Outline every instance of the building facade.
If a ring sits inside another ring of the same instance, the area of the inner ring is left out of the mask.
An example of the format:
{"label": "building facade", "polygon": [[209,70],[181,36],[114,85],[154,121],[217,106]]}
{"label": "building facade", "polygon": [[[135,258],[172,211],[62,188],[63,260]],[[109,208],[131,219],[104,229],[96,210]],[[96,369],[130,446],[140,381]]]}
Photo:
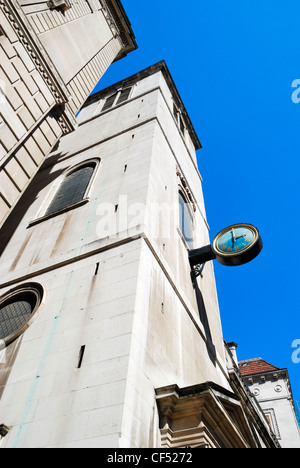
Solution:
{"label": "building facade", "polygon": [[296,416],[290,381],[287,369],[282,369],[271,364],[261,358],[254,358],[238,362],[241,374],[245,383],[256,398],[262,408],[271,428],[282,448],[300,448],[300,432]]}
{"label": "building facade", "polygon": [[48,1],[8,0],[0,0],[0,7],[0,227],[4,223],[48,154],[54,147],[61,136],[74,130],[77,126],[75,116],[109,65],[137,47],[129,21],[119,0],[52,0]]}
{"label": "building facade", "polygon": [[1,447],[125,447],[137,448],[212,447],[216,448],[279,447],[261,410],[241,380],[229,347],[224,345],[212,262],[207,263],[201,275],[192,278],[188,254],[191,248],[204,246],[210,243],[201,183],[202,179],[197,167],[196,152],[201,145],[165,62],[160,62],[90,97],[79,115],[77,130],[61,139],[59,146],[47,159],[22,199],[22,207],[14,212],[14,220],[2,253],[0,295],[0,336],[2,347],[0,370]]}

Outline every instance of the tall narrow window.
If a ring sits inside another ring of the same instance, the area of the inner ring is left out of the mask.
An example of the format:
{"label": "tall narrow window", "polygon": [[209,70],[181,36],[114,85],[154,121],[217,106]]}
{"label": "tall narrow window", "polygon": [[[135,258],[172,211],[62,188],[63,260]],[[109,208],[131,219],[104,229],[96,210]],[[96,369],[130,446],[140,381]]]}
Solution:
{"label": "tall narrow window", "polygon": [[126,88],[122,90],[121,91],[118,98],[117,104],[119,104],[127,100],[129,96],[131,89],[132,88]]}
{"label": "tall narrow window", "polygon": [[186,201],[181,192],[179,192],[179,217],[180,229],[183,236],[190,249],[194,248],[193,247],[193,221],[189,206],[189,205]]}
{"label": "tall narrow window", "polygon": [[62,210],[83,200],[92,177],[96,165],[92,163],[87,165],[80,167],[67,175],[60,186],[55,195],[47,210],[45,216]]}
{"label": "tall narrow window", "polygon": [[101,111],[105,111],[109,109],[126,101],[129,97],[132,88],[128,86],[128,88],[121,89],[116,92],[113,94],[107,97],[105,101]]}
{"label": "tall narrow window", "polygon": [[113,105],[118,93],[116,93],[112,95],[107,98],[103,106],[102,111],[104,111],[110,109]]}

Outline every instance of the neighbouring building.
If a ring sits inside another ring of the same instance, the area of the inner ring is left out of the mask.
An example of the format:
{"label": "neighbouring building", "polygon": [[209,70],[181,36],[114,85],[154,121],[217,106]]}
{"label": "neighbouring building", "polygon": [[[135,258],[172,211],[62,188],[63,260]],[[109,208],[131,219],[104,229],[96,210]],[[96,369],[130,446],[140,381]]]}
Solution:
{"label": "neighbouring building", "polygon": [[188,255],[189,249],[210,244],[209,227],[206,219],[201,176],[197,167],[196,152],[201,145],[165,62],[160,62],[91,96],[78,116],[78,129],[61,139],[59,147],[48,157],[11,217],[13,221],[3,235],[0,270],[0,344],[2,348],[0,370],[0,444],[3,448],[18,447],[128,447],[135,448],[152,447],[275,448],[280,447],[257,401],[244,384],[234,360],[231,347],[224,344],[212,261],[208,262],[199,277],[192,277]]}
{"label": "neighbouring building", "polygon": [[112,62],[119,59],[137,47],[129,21],[120,0],[0,0],[0,228],[6,220],[46,157],[55,146],[60,137],[74,130],[77,126],[75,116],[106,70]]}
{"label": "neighbouring building", "polygon": [[239,367],[243,380],[251,392],[256,398],[262,408],[271,428],[282,448],[300,448],[300,432],[296,416],[291,386],[287,369],[278,367],[271,364],[263,359],[259,357],[251,359],[239,361]]}

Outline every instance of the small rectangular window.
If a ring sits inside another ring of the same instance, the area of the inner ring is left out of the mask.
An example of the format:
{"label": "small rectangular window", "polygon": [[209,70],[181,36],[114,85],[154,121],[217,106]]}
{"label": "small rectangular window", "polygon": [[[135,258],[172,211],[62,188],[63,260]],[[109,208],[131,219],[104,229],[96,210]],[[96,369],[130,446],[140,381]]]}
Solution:
{"label": "small rectangular window", "polygon": [[102,109],[102,111],[104,111],[111,108],[113,105],[117,95],[117,93],[116,93],[112,95],[107,98]]}
{"label": "small rectangular window", "polygon": [[184,123],[182,117],[180,117],[180,130],[182,133],[183,134],[184,134],[185,126],[184,128]]}
{"label": "small rectangular window", "polygon": [[120,93],[120,95],[118,99],[117,104],[119,104],[127,100],[129,96],[131,89],[132,88],[127,88],[123,89]]}
{"label": "small rectangular window", "polygon": [[85,345],[84,345],[82,346],[81,347],[79,352],[78,361],[77,368],[81,368],[84,354],[85,350]]}

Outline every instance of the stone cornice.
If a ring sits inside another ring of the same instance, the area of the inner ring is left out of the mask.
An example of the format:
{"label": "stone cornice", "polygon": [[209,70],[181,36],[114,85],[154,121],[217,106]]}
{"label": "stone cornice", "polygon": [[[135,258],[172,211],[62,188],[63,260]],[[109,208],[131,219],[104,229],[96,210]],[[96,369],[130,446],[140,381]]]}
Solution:
{"label": "stone cornice", "polygon": [[114,35],[119,37],[122,42],[123,47],[119,54],[115,60],[118,60],[137,48],[137,46],[132,28],[126,13],[120,1],[118,0],[101,0],[106,19]]}
{"label": "stone cornice", "polygon": [[[163,447],[185,446],[187,442],[190,447],[233,448],[255,448],[256,445],[249,426],[245,419],[243,410],[238,397],[232,392],[212,382],[205,382],[190,387],[180,388],[176,385],[155,389],[157,406],[159,411],[161,435]],[[189,440],[185,437],[189,433]]]}
{"label": "stone cornice", "polygon": [[274,370],[252,374],[242,376],[244,382],[249,382],[265,381],[270,380],[277,380],[280,378],[287,378],[287,369],[283,368],[283,369]]}

